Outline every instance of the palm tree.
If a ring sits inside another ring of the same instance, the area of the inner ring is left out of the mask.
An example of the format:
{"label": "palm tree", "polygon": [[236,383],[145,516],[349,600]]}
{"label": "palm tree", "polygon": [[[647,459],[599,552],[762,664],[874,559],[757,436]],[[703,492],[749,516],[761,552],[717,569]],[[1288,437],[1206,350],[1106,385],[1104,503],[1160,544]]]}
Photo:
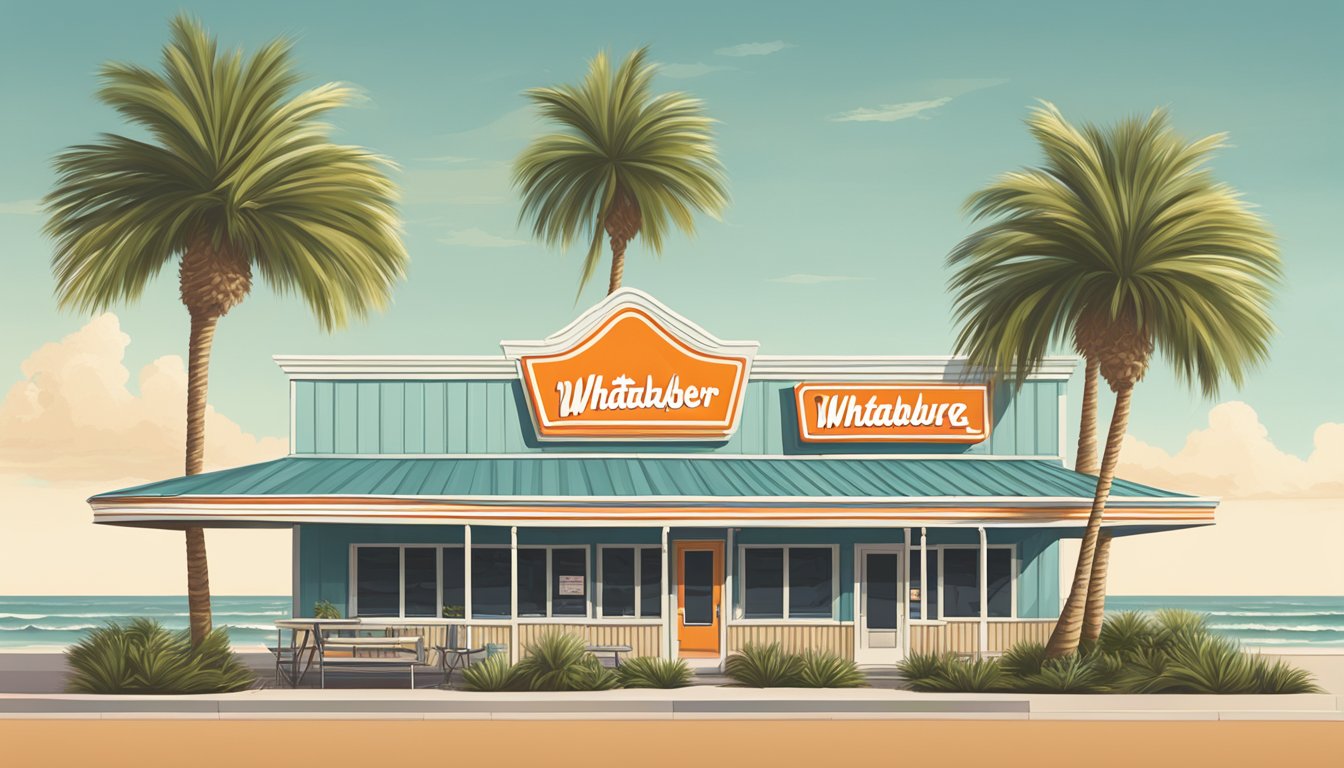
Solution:
{"label": "palm tree", "polygon": [[531,220],[534,237],[566,249],[580,235],[591,238],[579,286],[580,293],[595,270],[601,255],[602,234],[609,236],[612,253],[609,293],[620,288],[627,243],[641,233],[655,254],[661,252],[670,222],[687,234],[693,234],[696,210],[717,218],[726,205],[725,177],[712,140],[711,127],[714,121],[703,114],[701,101],[679,92],[652,95],[649,88],[657,67],[646,63],[647,48],[634,51],[612,75],[605,52],[593,58],[582,84],[530,89],[526,95],[538,106],[542,116],[558,124],[561,131],[538,137],[515,159],[512,182],[524,192],[520,221]]}
{"label": "palm tree", "polygon": [[[1117,396],[1071,590],[1046,650],[1052,657],[1072,653],[1079,645],[1091,582],[1104,583],[1104,562],[1094,562],[1105,509],[1129,417],[1133,389],[1147,371],[1154,348],[1160,349],[1182,381],[1198,384],[1204,396],[1213,396],[1225,377],[1240,386],[1249,370],[1266,359],[1273,326],[1267,311],[1281,268],[1268,228],[1231,187],[1216,181],[1207,166],[1211,154],[1225,145],[1222,134],[1187,143],[1172,131],[1165,111],[1124,120],[1109,128],[1072,126],[1048,102],[1033,112],[1027,125],[1045,154],[1044,166],[1006,174],[966,203],[976,219],[992,221],[962,241],[950,255],[959,331],[957,346],[978,366],[1015,373],[1018,385],[1051,345],[1070,337]],[[1102,606],[1099,593],[1092,610],[1099,619]]]}
{"label": "palm tree", "polygon": [[[55,159],[58,181],[46,199],[47,233],[56,240],[53,268],[61,307],[93,312],[138,299],[151,279],[177,257],[181,299],[190,317],[185,473],[192,475],[203,471],[208,365],[217,322],[250,293],[254,269],[278,292],[300,295],[326,331],[388,305],[392,284],[404,274],[407,262],[395,209],[396,188],[384,173],[388,162],[360,148],[333,144],[320,117],[350,100],[353,91],[335,83],[292,94],[300,82],[287,40],[272,41],[247,58],[239,51],[222,52],[197,20],[180,15],[171,22],[171,41],[164,49],[161,74],[130,64],[109,63],[102,68],[98,97],[147,134],[149,141],[105,133],[94,143],[71,147]],[[208,572],[203,528],[185,528],[192,641],[198,643],[211,631]]]}

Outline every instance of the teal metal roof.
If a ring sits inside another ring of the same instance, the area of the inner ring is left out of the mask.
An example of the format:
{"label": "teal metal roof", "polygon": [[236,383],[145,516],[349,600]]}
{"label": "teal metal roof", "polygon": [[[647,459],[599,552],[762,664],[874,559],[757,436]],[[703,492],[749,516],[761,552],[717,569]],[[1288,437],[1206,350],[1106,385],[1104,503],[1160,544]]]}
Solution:
{"label": "teal metal roof", "polygon": [[[131,497],[243,496],[247,497],[346,496],[451,498],[456,497],[648,497],[649,501],[682,497],[781,497],[830,499],[888,497],[1062,497],[1091,499],[1095,478],[1073,472],[1054,461],[1034,459],[792,458],[657,457],[548,457],[328,458],[290,456],[269,462],[152,483],[94,496],[94,501]],[[1198,498],[1116,479],[1111,496],[1139,500],[1200,502]]]}

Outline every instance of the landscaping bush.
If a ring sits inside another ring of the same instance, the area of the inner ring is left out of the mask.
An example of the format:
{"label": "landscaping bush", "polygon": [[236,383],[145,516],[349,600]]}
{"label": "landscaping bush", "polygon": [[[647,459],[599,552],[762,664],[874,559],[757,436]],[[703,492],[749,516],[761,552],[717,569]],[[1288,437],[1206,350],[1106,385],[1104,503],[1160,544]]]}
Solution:
{"label": "landscaping bush", "polygon": [[230,692],[248,688],[254,683],[254,675],[231,650],[226,629],[220,628],[210,633],[199,647],[192,648],[187,630],[172,633],[154,620],[138,618],[125,625],[114,622],[93,630],[65,653],[73,673],[68,685],[70,692],[105,694],[192,694]]}
{"label": "landscaping bush", "polygon": [[607,690],[619,686],[619,679],[615,673],[603,667],[598,659],[586,650],[586,643],[578,636],[562,632],[553,631],[545,634],[534,644],[526,648],[527,656],[515,667],[519,678],[529,690],[540,691]]}
{"label": "landscaping bush", "polygon": [[342,618],[339,608],[334,604],[327,600],[319,600],[314,604],[313,613],[314,618],[321,619],[338,619]]}
{"label": "landscaping bush", "polygon": [[810,688],[849,688],[864,687],[868,685],[866,677],[853,661],[833,654],[809,651],[800,656],[801,663],[798,675],[798,686]]}
{"label": "landscaping bush", "polygon": [[617,672],[623,687],[630,688],[672,689],[691,685],[692,672],[684,660],[677,659],[665,659],[653,657],[636,657],[623,662]]}
{"label": "landscaping bush", "polygon": [[1252,658],[1253,673],[1256,680],[1256,693],[1268,694],[1322,693],[1322,689],[1314,683],[1312,676],[1304,670],[1290,666],[1280,659],[1270,660],[1258,656]]}
{"label": "landscaping bush", "polygon": [[800,657],[784,652],[778,642],[765,645],[750,643],[745,645],[740,652],[730,655],[725,663],[725,674],[740,685],[759,688],[778,687],[794,687],[799,685],[802,662]]}
{"label": "landscaping bush", "polygon": [[913,687],[916,682],[932,677],[944,668],[949,657],[935,653],[913,652],[897,664],[897,670],[907,682]]}
{"label": "landscaping bush", "polygon": [[1155,629],[1152,621],[1138,611],[1127,611],[1106,619],[1103,623],[1097,647],[1105,653],[1118,654],[1134,652],[1151,645]]}
{"label": "landscaping bush", "polygon": [[1168,661],[1154,688],[1156,692],[1218,694],[1248,694],[1257,692],[1257,680],[1249,657],[1243,653],[1235,641],[1222,636],[1203,634],[1180,638],[1172,642],[1167,651]]}
{"label": "landscaping bush", "polygon": [[1036,672],[1004,681],[1017,690],[1046,693],[1102,693],[1112,690],[1118,669],[1112,657],[1099,653],[1090,655],[1074,654],[1061,658],[1045,660]]}
{"label": "landscaping bush", "polygon": [[1004,674],[1014,678],[1023,679],[1040,672],[1046,660],[1046,648],[1044,644],[1032,642],[1024,642],[1014,646],[1004,653],[1000,660],[1000,669]]}
{"label": "landscaping bush", "polygon": [[1004,676],[997,660],[989,659],[965,660],[948,656],[943,658],[939,669],[932,675],[917,681],[910,681],[911,688],[917,691],[932,692],[992,692],[1005,690],[1011,681]]}
{"label": "landscaping bush", "polygon": [[516,666],[510,663],[508,656],[504,654],[497,654],[477,663],[463,667],[462,674],[467,690],[482,692],[493,692],[517,690],[527,687],[521,682]]}

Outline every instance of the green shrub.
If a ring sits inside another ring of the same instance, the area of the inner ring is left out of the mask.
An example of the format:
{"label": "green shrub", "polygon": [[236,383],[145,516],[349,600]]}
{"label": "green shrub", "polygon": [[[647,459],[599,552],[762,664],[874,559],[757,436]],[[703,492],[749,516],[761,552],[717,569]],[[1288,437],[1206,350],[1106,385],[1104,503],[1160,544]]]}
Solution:
{"label": "green shrub", "polygon": [[1123,692],[1140,694],[1161,692],[1165,684],[1163,676],[1170,661],[1166,651],[1149,647],[1130,652],[1122,655],[1123,667],[1118,676],[1117,689]]}
{"label": "green shrub", "polygon": [[847,688],[868,687],[867,678],[853,661],[833,654],[810,651],[800,655],[800,667],[798,675],[798,686],[810,688]]}
{"label": "green shrub", "polygon": [[1185,610],[1173,609],[1163,609],[1156,612],[1153,619],[1153,631],[1149,645],[1162,650],[1169,650],[1178,645],[1188,645],[1198,639],[1209,635],[1208,622],[1205,615]]}
{"label": "green shrub", "polygon": [[526,647],[527,656],[516,666],[519,677],[529,690],[542,691],[606,690],[619,686],[619,679],[615,673],[602,666],[595,656],[587,652],[585,641],[576,635],[556,631],[546,632],[536,643]]}
{"label": "green shrub", "polygon": [[1011,681],[1005,678],[996,659],[964,660],[950,657],[944,659],[941,668],[929,677],[911,681],[911,688],[917,691],[934,692],[991,692],[1004,690]]}
{"label": "green shrub", "polygon": [[314,604],[313,611],[314,618],[321,619],[342,619],[341,612],[337,606],[328,600],[319,600]]}
{"label": "green shrub", "polygon": [[65,653],[73,674],[68,685],[70,692],[106,694],[194,694],[227,692],[246,689],[254,683],[254,675],[231,650],[226,629],[214,629],[198,647],[193,648],[187,631],[171,632],[155,621],[138,617],[126,625],[113,622],[104,627],[92,630]]}
{"label": "green shrub", "polygon": [[1177,640],[1167,649],[1168,661],[1156,685],[1156,690],[1179,693],[1222,694],[1243,694],[1256,692],[1257,680],[1248,656],[1242,653],[1236,642],[1226,637],[1206,634]]}
{"label": "green shrub", "polygon": [[515,665],[510,663],[507,655],[499,654],[487,658],[480,662],[463,667],[462,673],[467,690],[485,692],[511,691],[524,687]]}
{"label": "green shrub", "polygon": [[740,685],[759,688],[778,687],[791,687],[799,685],[802,660],[797,656],[785,653],[777,642],[765,645],[748,643],[740,652],[730,655],[725,664],[725,674]]}
{"label": "green shrub", "polygon": [[944,669],[948,661],[949,657],[940,654],[925,652],[912,652],[897,664],[897,670],[909,684],[932,677]]}
{"label": "green shrub", "polygon": [[1023,642],[1014,646],[1005,652],[1000,659],[999,664],[1001,671],[1007,676],[1020,679],[1039,673],[1046,660],[1046,647],[1043,643],[1029,642]]}
{"label": "green shrub", "polygon": [[617,671],[623,686],[627,688],[639,688],[668,689],[685,687],[691,684],[692,672],[686,662],[680,659],[665,659],[653,657],[636,657],[623,662]]}
{"label": "green shrub", "polygon": [[1102,626],[1097,648],[1104,653],[1117,654],[1135,652],[1152,645],[1155,631],[1153,623],[1143,613],[1135,611],[1127,611],[1105,619]]}
{"label": "green shrub", "polygon": [[1258,656],[1251,659],[1253,675],[1256,681],[1256,692],[1262,694],[1322,693],[1322,689],[1316,685],[1311,675],[1304,670],[1293,667],[1279,658],[1271,661],[1262,656]]}
{"label": "green shrub", "polygon": [[1023,676],[1012,685],[1019,690],[1044,693],[1101,693],[1112,690],[1116,667],[1105,654],[1094,654],[1087,656],[1080,654],[1072,654],[1066,657],[1045,660],[1037,672]]}

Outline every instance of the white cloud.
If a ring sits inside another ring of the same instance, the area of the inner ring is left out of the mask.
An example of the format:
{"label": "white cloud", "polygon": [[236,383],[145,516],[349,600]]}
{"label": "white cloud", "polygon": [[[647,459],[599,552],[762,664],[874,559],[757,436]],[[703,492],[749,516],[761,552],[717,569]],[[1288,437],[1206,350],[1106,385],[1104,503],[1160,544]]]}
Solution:
{"label": "white cloud", "polygon": [[872,108],[860,107],[831,117],[831,121],[842,122],[893,122],[910,118],[929,119],[928,112],[939,108],[952,101],[952,97],[948,96],[930,100],[916,101],[882,105]]}
{"label": "white cloud", "polygon": [[35,199],[27,199],[7,202],[0,202],[0,214],[27,215],[39,214],[42,210],[40,201]]}
{"label": "white cloud", "polygon": [[527,245],[529,241],[504,237],[487,232],[478,228],[470,228],[462,230],[454,231],[438,239],[440,243],[459,246],[492,248],[503,247],[514,247]]}
{"label": "white cloud", "polygon": [[699,77],[720,71],[731,70],[731,67],[713,65],[702,63],[687,64],[673,63],[659,63],[658,68],[659,73],[669,78],[676,79],[686,79]]}
{"label": "white cloud", "polygon": [[1210,409],[1208,427],[1191,432],[1182,448],[1173,455],[1127,434],[1123,445],[1118,475],[1127,479],[1174,490],[1232,498],[1344,498],[1344,424],[1327,422],[1315,429],[1313,452],[1305,460],[1276,447],[1253,408],[1244,402],[1229,401]]}
{"label": "white cloud", "polygon": [[773,282],[798,285],[809,285],[825,283],[859,281],[865,280],[868,278],[840,275],[824,275],[805,273],[794,273],[778,277],[768,278],[768,281]]}
{"label": "white cloud", "polygon": [[[41,482],[92,481],[119,479],[153,480],[182,474],[185,431],[186,375],[182,357],[162,356],[140,369],[137,394],[127,387],[131,374],[124,364],[124,353],[130,342],[115,315],[107,312],[58,342],[48,343],[32,353],[21,365],[23,378],[12,386],[0,406],[0,473],[16,474]],[[236,423],[209,408],[207,412],[207,466],[214,468],[251,463],[281,456],[288,450],[284,438],[258,437],[244,432]]]}
{"label": "white cloud", "polygon": [[743,43],[715,50],[716,55],[734,57],[763,56],[772,54],[795,46],[780,40],[761,43]]}

